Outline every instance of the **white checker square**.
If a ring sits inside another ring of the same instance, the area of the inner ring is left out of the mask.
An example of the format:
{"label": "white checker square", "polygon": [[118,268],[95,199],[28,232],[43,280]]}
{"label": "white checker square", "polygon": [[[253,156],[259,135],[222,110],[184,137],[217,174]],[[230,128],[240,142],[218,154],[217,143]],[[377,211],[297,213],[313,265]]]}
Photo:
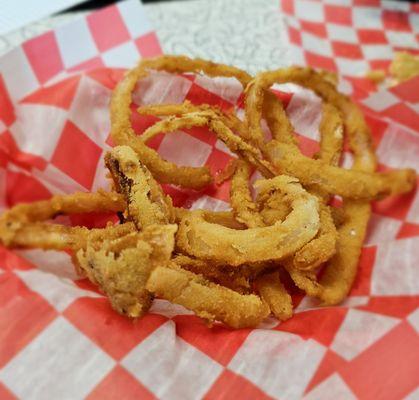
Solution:
{"label": "white checker square", "polygon": [[346,26],[330,23],[326,23],[326,27],[328,34],[329,40],[339,41],[347,43],[357,44],[359,41],[356,32],[352,27]]}
{"label": "white checker square", "polygon": [[380,7],[369,7],[355,6],[352,10],[353,21],[354,27],[358,28],[367,29],[369,28],[374,29],[383,29],[383,26],[381,16],[381,12],[382,12]]}
{"label": "white checker square", "polygon": [[87,76],[83,76],[80,81],[69,112],[68,118],[82,131],[92,140],[102,148],[110,132],[109,109],[109,104],[111,96],[111,91],[103,85]]}
{"label": "white checker square", "polygon": [[402,11],[407,12],[410,10],[410,6],[409,2],[398,1],[390,0],[381,0],[381,4],[382,8],[389,10]]}
{"label": "white checker square", "polygon": [[322,107],[320,98],[310,90],[294,85],[293,86],[293,95],[286,109],[287,114],[295,131],[304,136],[315,140],[319,140],[319,126],[322,115]]}
{"label": "white checker square", "polygon": [[394,124],[389,125],[378,146],[377,153],[378,158],[384,161],[387,166],[395,168],[407,168],[407,167],[415,169],[419,172],[419,142],[417,134],[406,130]]}
{"label": "white checker square", "polygon": [[292,61],[296,64],[299,65],[303,65],[307,64],[306,61],[304,53],[304,50],[299,46],[293,44],[289,44],[289,47]]}
{"label": "white checker square", "polygon": [[152,31],[152,27],[150,23],[147,18],[146,13],[143,7],[141,2],[134,0],[130,0],[128,1],[124,1],[118,4],[118,8],[121,14],[125,24],[132,38],[135,39],[143,35]]}
{"label": "white checker square", "polygon": [[303,400],[336,400],[340,399],[349,400],[356,400],[357,398],[343,380],[338,373],[334,373],[325,380],[318,385],[305,396],[304,395]]}
{"label": "white checker square", "polygon": [[407,32],[400,32],[396,31],[386,30],[385,33],[388,39],[390,45],[394,47],[401,47],[405,48],[409,47],[417,49],[418,48],[418,44],[413,33]]}
{"label": "white checker square", "polygon": [[224,142],[218,139],[217,140],[215,144],[215,148],[227,154],[232,157],[237,158],[237,155],[230,150]]}
{"label": "white checker square", "polygon": [[350,81],[349,81],[345,79],[339,79],[338,85],[337,87],[339,92],[340,92],[347,95],[351,95],[353,92],[353,87]]}
{"label": "white checker square", "polygon": [[419,398],[419,387],[417,387],[417,388],[407,395],[403,400],[418,400]]}
{"label": "white checker square", "polygon": [[229,369],[245,377],[272,397],[287,400],[297,399],[301,398],[307,385],[315,372],[325,353],[325,348],[314,340],[303,340],[300,336],[285,332],[262,330],[253,330],[228,365]]}
{"label": "white checker square", "polygon": [[169,74],[165,72],[153,72],[153,73],[139,82],[133,94],[133,102],[138,105],[156,104],[163,103],[182,103],[184,100],[192,85],[192,82],[188,79],[180,76]]}
{"label": "white checker square", "polygon": [[72,193],[76,191],[85,191],[85,188],[84,188],[70,177],[57,168],[52,164],[48,164],[45,170],[41,171],[34,169],[30,172],[34,177],[41,181],[42,184],[46,186],[49,191],[54,194],[61,194]]}
{"label": "white checker square", "polygon": [[323,39],[316,36],[310,33],[302,31],[301,34],[303,47],[308,50],[316,54],[327,57],[333,57],[333,51],[330,43],[327,39]]}
{"label": "white checker square", "polygon": [[16,271],[16,273],[25,283],[31,290],[38,293],[54,307],[57,311],[62,312],[72,303],[77,299],[83,297],[100,297],[96,292],[84,290],[77,287],[72,280],[66,278],[62,278],[50,273],[46,273],[37,269],[30,269],[32,270]]}
{"label": "white checker square", "polygon": [[295,7],[295,13],[297,17],[303,20],[314,22],[324,22],[325,20],[323,4],[315,2],[304,0],[299,0],[294,3]]}
{"label": "white checker square", "polygon": [[176,328],[173,321],[168,321],[150,335],[136,347],[122,360],[121,364],[154,393],[158,399],[197,399],[202,398],[223,370],[222,366],[194,347],[176,335]]}
{"label": "white checker square", "polygon": [[74,265],[71,260],[71,256],[65,252],[52,250],[45,251],[40,249],[27,249],[23,250],[14,250],[20,257],[24,258],[37,267],[42,272],[48,274],[53,274],[59,278],[74,280],[79,278],[74,268]]}
{"label": "white checker square", "polygon": [[419,13],[410,12],[409,14],[408,12],[408,17],[410,24],[410,25],[413,29],[413,32],[417,33],[418,31],[419,33]]}
{"label": "white checker square", "polygon": [[407,221],[419,224],[419,191],[416,191],[416,193],[407,215]]}
{"label": "white checker square", "polygon": [[0,58],[0,74],[2,75],[8,91],[11,98],[15,101],[21,100],[23,97],[32,92],[39,87],[38,81],[22,48],[23,47],[17,47]]}
{"label": "white checker square", "polygon": [[95,43],[88,26],[86,19],[83,18],[62,26],[58,27],[55,31],[56,38],[65,67],[70,68],[88,60],[93,58],[98,55],[98,50]]}
{"label": "white checker square", "polygon": [[368,62],[365,60],[357,60],[340,57],[336,57],[335,60],[340,74],[350,76],[362,76],[366,74],[364,73],[370,69]]}
{"label": "white checker square", "polygon": [[352,0],[324,0],[325,5],[326,4],[329,4],[343,6],[352,6],[353,3]]}
{"label": "white checker square", "polygon": [[115,68],[131,68],[136,65],[136,64],[141,57],[135,44],[131,41],[129,41],[113,48],[107,51],[102,54],[102,59],[104,62],[105,66]]}
{"label": "white checker square", "polygon": [[[16,116],[16,121],[10,128],[13,137],[21,150],[30,153],[40,156],[49,161],[55,150],[57,144],[59,140],[67,118],[67,112],[60,108],[48,105],[34,104],[21,104],[15,108]],[[48,129],[44,128],[48,125]]]}
{"label": "white checker square", "polygon": [[157,314],[162,315],[168,318],[171,318],[178,315],[193,315],[194,313],[180,305],[172,303],[168,301],[160,299],[154,299],[150,308],[149,312],[153,314]]}
{"label": "white checker square", "polygon": [[393,55],[393,50],[391,46],[389,45],[379,45],[375,44],[371,45],[361,44],[361,46],[362,52],[366,59],[367,60],[384,60],[391,59]]}
{"label": "white checker square", "polygon": [[291,27],[297,29],[295,30],[299,30],[301,29],[301,25],[300,20],[294,17],[294,16],[291,16],[287,17],[287,24]]}
{"label": "white checker square", "polygon": [[195,167],[204,165],[212,150],[212,146],[185,133],[177,131],[177,132],[170,133],[165,135],[158,150],[159,154],[166,160],[174,163],[178,165],[183,165]]}
{"label": "white checker square", "polygon": [[413,237],[390,242],[383,246],[379,246],[377,251],[375,264],[372,275],[371,290],[371,295],[386,296],[419,295],[419,279],[415,278],[417,268],[416,261],[419,256],[419,237]]}
{"label": "white checker square", "polygon": [[229,203],[223,201],[206,195],[204,195],[194,202],[190,208],[191,210],[202,209],[210,210],[215,211],[226,211],[230,209],[230,207]]}
{"label": "white checker square", "polygon": [[371,245],[384,244],[390,241],[395,240],[397,234],[402,225],[402,221],[373,213],[369,222],[368,227],[365,243],[367,245]]}
{"label": "white checker square", "polygon": [[0,371],[0,378],[13,392],[17,397],[28,400],[51,399],[83,399],[100,382],[113,367],[115,362],[84,335],[63,318],[58,317]]}
{"label": "white checker square", "polygon": [[339,329],[330,347],[334,351],[346,360],[350,361],[355,358],[387,333],[399,323],[399,319],[359,310],[354,309],[350,309],[346,315],[344,320]]}
{"label": "white checker square", "polygon": [[400,102],[400,99],[388,91],[381,91],[374,93],[366,99],[361,102],[371,109],[379,112],[384,110]]}
{"label": "white checker square", "polygon": [[418,308],[408,316],[407,319],[417,332],[419,335],[419,308]]}

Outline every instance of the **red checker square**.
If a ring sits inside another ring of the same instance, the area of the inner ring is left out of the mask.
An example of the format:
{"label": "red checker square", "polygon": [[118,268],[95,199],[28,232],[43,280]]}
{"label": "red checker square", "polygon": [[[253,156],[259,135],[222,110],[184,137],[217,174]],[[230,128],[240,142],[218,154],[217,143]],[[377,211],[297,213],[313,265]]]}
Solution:
{"label": "red checker square", "polygon": [[200,195],[200,193],[194,190],[187,189],[183,188],[179,188],[169,184],[161,184],[164,193],[170,196],[175,207],[182,207],[189,208],[192,204]]}
{"label": "red checker square", "polygon": [[0,399],[5,400],[18,400],[18,398],[11,392],[10,392],[8,388],[0,382]]}
{"label": "red checker square", "polygon": [[387,71],[390,65],[391,61],[392,60],[369,60],[370,69],[373,70],[382,70]]}
{"label": "red checker square", "polygon": [[371,278],[376,256],[377,246],[371,246],[369,247],[364,247],[361,249],[361,253],[358,265],[358,272],[355,281],[351,290],[350,295],[354,296],[358,296],[369,295],[370,293]]}
{"label": "red checker square", "polygon": [[294,15],[295,14],[294,7],[294,0],[281,0],[281,8],[283,12],[290,15]]}
{"label": "red checker square", "polygon": [[9,160],[15,164],[18,165],[24,169],[29,170],[32,168],[36,168],[40,170],[44,170],[46,168],[47,164],[46,160],[39,156],[21,151],[18,146],[10,132],[7,131],[0,135],[0,152]]}
{"label": "red checker square", "polygon": [[396,239],[400,239],[405,238],[419,236],[419,224],[408,223],[406,222],[404,223],[403,223],[396,237]]}
{"label": "red checker square", "polygon": [[33,177],[21,173],[8,170],[6,173],[6,203],[9,208],[19,203],[30,202],[48,199],[52,196],[48,189]]}
{"label": "red checker square", "polygon": [[351,8],[342,6],[326,4],[324,6],[325,18],[327,22],[332,23],[343,25],[347,25],[352,26],[352,15]]}
{"label": "red checker square", "polygon": [[63,130],[59,141],[51,162],[69,176],[86,188],[90,189],[93,182],[98,162],[102,152],[101,148],[88,137],[75,125],[69,120]]}
{"label": "red checker square", "polygon": [[391,92],[401,99],[413,103],[419,103],[419,76],[416,77],[409,80],[399,84],[389,89]]}
{"label": "red checker square", "polygon": [[415,310],[419,305],[419,298],[414,296],[394,296],[374,297],[376,296],[370,298],[367,305],[361,306],[358,308],[360,309],[378,314],[381,314],[402,319],[405,318]]}
{"label": "red checker square", "polygon": [[116,399],[127,400],[133,399],[150,400],[157,398],[132,375],[124,368],[118,365],[94,388],[94,389],[86,398],[86,400],[112,400]]}
{"label": "red checker square", "polygon": [[105,228],[108,222],[117,223],[119,220],[118,216],[114,213],[84,213],[82,214],[71,214],[69,217],[72,226],[84,226],[90,229],[97,228]]}
{"label": "red checker square", "polygon": [[305,51],[306,58],[307,64],[315,68],[320,68],[328,70],[335,72],[337,71],[337,67],[335,62],[332,57],[327,57],[316,54],[309,51]]}
{"label": "red checker square", "polygon": [[332,41],[331,43],[333,50],[334,54],[339,57],[342,57],[352,59],[362,59],[363,57],[362,51],[359,45],[337,41]]}
{"label": "red checker square", "polygon": [[13,105],[4,81],[2,76],[0,73],[0,120],[2,120],[6,126],[10,126],[14,122],[16,118]]}
{"label": "red checker square", "polygon": [[364,6],[377,7],[381,7],[380,0],[353,0],[353,5],[356,6]]}
{"label": "red checker square", "polygon": [[149,314],[137,321],[132,321],[116,313],[111,307],[107,299],[103,298],[80,298],[74,302],[65,310],[63,314],[68,320],[93,341],[116,360],[120,360],[132,349],[167,320],[164,316]]}
{"label": "red checker square", "polygon": [[330,346],[347,313],[347,309],[343,308],[332,308],[328,309],[310,310],[294,314],[293,318],[283,322],[276,328],[276,330],[288,332],[298,335],[305,339],[313,339],[326,346]]}
{"label": "red checker square", "polygon": [[297,133],[299,147],[303,155],[307,156],[312,158],[315,153],[319,151],[320,147],[319,146],[319,142],[305,136],[298,134]]}
{"label": "red checker square", "polygon": [[96,81],[100,83],[108,89],[113,90],[118,82],[122,79],[125,73],[125,69],[119,68],[102,68],[88,71],[86,75]]}
{"label": "red checker square", "polygon": [[26,103],[41,104],[50,105],[69,110],[73,100],[80,81],[81,76],[75,76],[61,81],[55,84],[46,87],[42,87],[29,95],[20,101],[20,103]]}
{"label": "red checker square", "polygon": [[383,136],[388,128],[388,123],[382,119],[373,116],[369,114],[364,114],[365,119],[371,131],[372,141],[375,148],[377,148]]}
{"label": "red checker square", "polygon": [[312,22],[303,20],[299,23],[301,23],[301,29],[305,31],[313,34],[322,38],[327,38],[327,32],[325,24],[323,23]]}
{"label": "red checker square", "polygon": [[291,43],[301,46],[302,44],[301,32],[298,30],[290,26],[288,28],[289,39]]}
{"label": "red checker square", "polygon": [[401,220],[405,219],[407,214],[414,199],[415,191],[414,191],[398,196],[391,196],[382,200],[378,201],[372,203],[372,209],[375,213]]}
{"label": "red checker square", "polygon": [[[362,353],[351,362],[343,366],[339,372],[354,393],[357,398],[366,399],[375,399],[386,400],[399,399],[403,398],[415,389],[418,383],[419,336],[407,322],[402,322],[374,344]],[[381,384],[371,384],[374,382],[381,382]]]}
{"label": "red checker square", "polygon": [[387,44],[388,40],[383,30],[367,29],[357,29],[358,36],[362,44]]}
{"label": "red checker square", "polygon": [[27,345],[54,319],[57,314],[55,310],[38,294],[29,290],[12,272],[7,272],[0,275],[0,369],[15,355]]}
{"label": "red checker square", "polygon": [[14,252],[0,245],[0,258],[2,262],[2,268],[6,270],[16,270],[14,269],[23,270],[27,270],[35,268],[33,264],[24,258],[20,256]]}
{"label": "red checker square", "polygon": [[93,13],[87,16],[87,21],[88,25],[99,51],[103,52],[111,48],[130,40],[130,36],[117,7],[107,7],[103,9]]}
{"label": "red checker square", "polygon": [[176,323],[176,329],[177,335],[221,364],[226,367],[246,339],[250,332],[250,329],[232,330],[226,327],[220,325],[216,325],[209,329],[202,320],[194,316],[184,315],[180,315],[173,318]]}
{"label": "red checker square", "polygon": [[388,30],[403,31],[411,31],[409,19],[409,14],[405,12],[396,10],[392,10],[384,9],[382,12],[382,17],[384,29]]}
{"label": "red checker square", "polygon": [[[23,48],[35,74],[40,83],[43,83],[55,76],[64,69],[62,58],[58,46],[55,35],[53,31],[50,31],[46,33],[29,40],[23,43]],[[48,59],[48,63],[44,61]]]}
{"label": "red checker square", "polygon": [[272,398],[251,382],[245,378],[227,369],[226,369],[217,379],[203,398],[206,400],[225,400],[232,399],[251,400],[255,399],[262,400],[268,400]]}
{"label": "red checker square", "polygon": [[233,104],[227,101],[216,94],[209,91],[194,83],[193,83],[190,88],[184,100],[188,100],[192,103],[196,105],[203,104],[207,104],[220,107],[223,110],[229,111],[233,108]]}
{"label": "red checker square", "polygon": [[398,122],[411,128],[418,133],[419,129],[419,120],[417,112],[403,103],[398,103],[386,109],[385,112],[386,117],[391,118]]}
{"label": "red checker square", "polygon": [[149,33],[144,35],[136,39],[135,43],[140,53],[142,58],[152,57],[157,56],[162,54],[162,50],[160,46],[159,40],[154,32]]}
{"label": "red checker square", "polygon": [[103,68],[104,64],[100,56],[99,56],[92,58],[77,65],[70,68],[69,69],[70,72],[80,72],[87,71],[98,68]]}
{"label": "red checker square", "polygon": [[306,388],[305,393],[309,393],[310,391],[324,380],[337,371],[341,366],[346,364],[346,361],[334,352],[330,350],[328,350],[319,365],[309,384],[308,384]]}

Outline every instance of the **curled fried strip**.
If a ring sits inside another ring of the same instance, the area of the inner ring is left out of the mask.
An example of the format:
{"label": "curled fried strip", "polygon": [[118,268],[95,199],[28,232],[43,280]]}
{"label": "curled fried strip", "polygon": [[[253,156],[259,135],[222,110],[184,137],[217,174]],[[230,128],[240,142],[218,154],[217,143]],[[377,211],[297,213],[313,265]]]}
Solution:
{"label": "curled fried strip", "polygon": [[117,238],[131,232],[135,231],[135,226],[131,223],[127,223],[119,225],[111,225],[102,229],[89,229],[85,227],[74,227],[38,222],[26,223],[22,224],[12,232],[8,232],[6,240],[0,235],[1,242],[8,247],[15,248],[38,248],[46,250],[77,250],[86,246],[87,241],[91,238],[98,242],[106,238]]}
{"label": "curled fried strip", "polygon": [[162,183],[170,183],[190,188],[199,189],[211,183],[212,179],[208,167],[191,167],[179,166],[164,160],[152,149],[145,145],[143,141],[136,136],[130,121],[131,115],[130,107],[132,100],[132,93],[138,80],[147,76],[150,69],[175,73],[204,73],[211,77],[221,76],[235,78],[244,86],[250,81],[251,76],[239,69],[221,64],[216,64],[205,60],[193,59],[183,56],[164,56],[156,58],[144,60],[135,68],[131,70],[117,86],[113,93],[111,104],[111,135],[117,145],[130,145],[137,153],[141,159],[151,171],[154,177]]}
{"label": "curled fried strip", "polygon": [[244,223],[248,228],[253,228],[265,226],[261,216],[258,212],[258,206],[253,202],[249,188],[249,182],[251,171],[250,165],[242,161],[238,161],[236,169],[231,182],[230,201],[235,217],[239,222]]}
{"label": "curled fried strip", "polygon": [[281,282],[278,271],[273,273],[263,274],[256,279],[255,284],[261,298],[268,304],[273,315],[280,320],[284,321],[292,317],[293,306],[291,297]]}
{"label": "curled fried strip", "polygon": [[416,182],[416,174],[414,170],[410,169],[404,169],[381,173],[372,173],[361,170],[349,170],[329,165],[321,160],[312,159],[296,152],[290,145],[272,140],[266,147],[266,153],[271,161],[278,169],[284,173],[293,175],[301,181],[303,185],[317,185],[329,193],[339,195],[343,197],[358,200],[367,200],[380,199],[386,196],[399,194],[411,191]]}
{"label": "curled fried strip", "polygon": [[112,151],[107,153],[105,157],[105,163],[110,171],[116,187],[117,191],[123,194],[127,204],[127,211],[129,219],[132,220],[138,229],[154,224],[167,224],[174,221],[174,214],[171,199],[164,194],[160,186],[155,180],[147,168],[141,163],[136,154],[129,146],[117,146]]}
{"label": "curled fried strip", "polygon": [[[100,191],[96,193],[83,193],[81,192],[68,195],[57,195],[48,200],[39,201],[28,204],[19,204],[4,213],[0,218],[0,240],[6,246],[36,247],[36,243],[40,244],[42,248],[47,248],[47,242],[54,246],[64,246],[67,240],[70,244],[74,241],[76,236],[76,228],[71,229],[66,227],[61,227],[55,228],[56,225],[39,223],[43,221],[57,217],[55,216],[77,213],[102,212],[116,212],[123,211],[126,205],[125,201],[118,193]],[[33,238],[31,238],[31,227],[33,227]],[[79,228],[79,232],[83,232],[84,228]],[[53,245],[56,241],[57,245]],[[72,245],[64,248],[72,247]]]}
{"label": "curled fried strip", "polygon": [[88,241],[85,249],[81,249],[75,254],[78,266],[94,284],[98,285],[109,299],[113,308],[121,314],[134,318],[139,317],[147,311],[151,304],[152,297],[145,287],[146,283],[153,268],[166,265],[169,261],[174,247],[174,235],[177,229],[176,225],[150,225],[141,232],[135,232],[113,241],[106,239],[98,246]]}
{"label": "curled fried strip", "polygon": [[158,296],[174,303],[179,304],[193,311],[195,314],[211,323],[214,321],[220,321],[234,328],[256,327],[269,313],[269,308],[259,297],[253,294],[244,295],[222,286],[216,284],[209,281],[202,276],[182,269],[174,265],[169,267],[157,267],[150,275],[146,288],[151,292]]}
{"label": "curled fried strip", "polygon": [[184,216],[181,221],[177,237],[177,245],[185,253],[200,258],[229,264],[234,266],[251,262],[258,262],[282,259],[292,254],[315,236],[319,227],[318,202],[316,198],[305,191],[294,177],[278,176],[272,179],[257,182],[261,190],[269,190],[273,186],[278,187],[290,196],[292,200],[291,206],[292,210],[283,222],[278,222],[271,226],[241,230],[232,229],[206,221],[203,212],[195,211]]}
{"label": "curled fried strip", "polygon": [[184,114],[179,117],[170,117],[164,120],[157,122],[145,131],[144,134],[146,137],[155,135],[159,133],[167,133],[175,131],[179,129],[201,126],[206,126],[217,135],[217,137],[225,143],[229,149],[240,157],[252,164],[256,168],[266,177],[270,177],[274,175],[274,170],[270,163],[265,160],[261,159],[261,155],[258,149],[250,145],[238,136],[233,133],[230,128],[224,124],[217,114],[211,111],[203,111]]}
{"label": "curled fried strip", "polygon": [[335,87],[311,69],[293,67],[291,68],[265,72],[258,75],[246,88],[246,116],[251,136],[260,146],[269,160],[278,168],[279,172],[290,174],[297,177],[305,185],[315,184],[332,194],[336,194],[346,198],[363,199],[374,199],[389,195],[403,193],[412,189],[415,183],[415,174],[414,170],[409,169],[380,174],[370,171],[354,169],[350,171],[331,166],[321,160],[314,160],[303,156],[296,150],[295,145],[274,139],[265,150],[263,140],[263,133],[260,125],[264,100],[264,92],[274,83],[293,82],[311,89],[326,101],[336,107],[343,115],[350,140],[358,140],[357,146],[367,148],[371,145],[370,141],[369,130],[359,109],[345,96],[337,92]]}

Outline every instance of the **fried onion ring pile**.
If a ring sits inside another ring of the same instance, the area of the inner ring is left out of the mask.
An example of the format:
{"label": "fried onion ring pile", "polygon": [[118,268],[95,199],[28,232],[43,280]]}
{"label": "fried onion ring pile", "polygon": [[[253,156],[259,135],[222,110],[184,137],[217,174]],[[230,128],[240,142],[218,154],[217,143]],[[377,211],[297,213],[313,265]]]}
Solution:
{"label": "fried onion ring pile", "polygon": [[[111,305],[117,312],[131,318],[139,318],[148,311],[155,296],[180,305],[192,311],[209,325],[219,321],[233,328],[256,327],[271,314],[282,321],[293,316],[293,291],[301,290],[324,305],[338,304],[348,295],[356,276],[359,258],[371,211],[371,201],[412,191],[416,183],[416,172],[410,169],[376,172],[376,160],[369,129],[359,108],[347,97],[339,93],[330,74],[308,68],[294,67],[264,72],[253,77],[238,68],[183,56],[164,56],[142,61],[125,75],[113,92],[110,108],[112,140],[117,145],[104,156],[112,183],[111,192],[81,193],[54,196],[49,200],[17,205],[0,216],[0,241],[8,248],[35,248],[72,251],[76,270],[93,283],[108,297]],[[135,113],[157,117],[157,121],[139,136],[131,123],[133,97],[138,81],[156,72],[170,74],[204,74],[210,77],[234,78],[243,86],[245,119],[241,119],[236,109],[227,110],[208,104],[195,105],[187,101],[181,104],[149,104],[140,106]],[[205,127],[235,155],[218,177],[213,177],[206,166],[179,166],[164,159],[146,143],[157,136],[195,127]],[[291,82],[313,91],[322,101],[320,131],[320,150],[311,158],[301,153],[297,136],[282,103],[271,89],[271,85]],[[197,190],[231,179],[230,200],[231,211],[191,210],[174,206],[171,198],[163,192],[162,183]],[[93,212],[117,213],[121,222],[93,229],[54,223],[58,216]],[[345,135],[354,159],[351,169],[344,169],[340,165]],[[338,208],[330,205],[334,196],[340,196],[344,203]],[[252,175],[257,171],[263,178],[252,183]],[[263,120],[269,131],[263,129]]]}

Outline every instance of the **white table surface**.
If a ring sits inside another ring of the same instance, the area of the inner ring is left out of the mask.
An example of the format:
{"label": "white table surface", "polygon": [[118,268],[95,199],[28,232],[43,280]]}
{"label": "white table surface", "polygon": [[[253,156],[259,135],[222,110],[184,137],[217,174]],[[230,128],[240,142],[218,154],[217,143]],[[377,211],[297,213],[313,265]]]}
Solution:
{"label": "white table surface", "polygon": [[[265,69],[271,69],[289,64],[290,56],[284,24],[280,14],[278,0],[186,0],[180,1],[148,4],[144,6],[160,40],[163,50],[167,54],[184,54],[194,57],[200,57],[235,65],[252,73]],[[0,36],[0,55],[4,54],[15,46],[30,38],[78,17],[84,13],[78,12],[54,16],[31,24],[6,35]]]}

